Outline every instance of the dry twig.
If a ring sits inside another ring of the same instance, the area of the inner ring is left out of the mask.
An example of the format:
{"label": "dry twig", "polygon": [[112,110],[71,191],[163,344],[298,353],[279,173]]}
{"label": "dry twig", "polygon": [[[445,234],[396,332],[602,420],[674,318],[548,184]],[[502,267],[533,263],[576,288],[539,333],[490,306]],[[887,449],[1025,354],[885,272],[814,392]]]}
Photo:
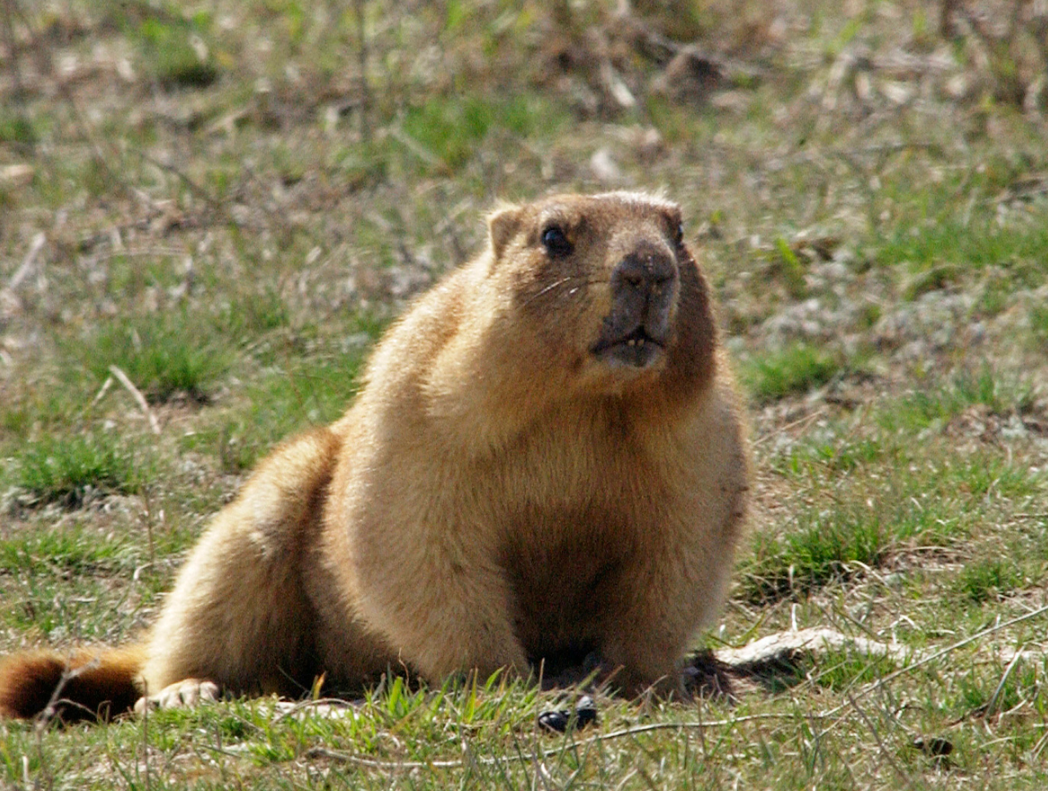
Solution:
{"label": "dry twig", "polygon": [[155,415],[149,406],[147,401],[141,392],[124,372],[117,365],[110,365],[109,370],[113,375],[131,394],[148,421],[152,431],[156,435],[161,435],[161,430],[159,424]]}

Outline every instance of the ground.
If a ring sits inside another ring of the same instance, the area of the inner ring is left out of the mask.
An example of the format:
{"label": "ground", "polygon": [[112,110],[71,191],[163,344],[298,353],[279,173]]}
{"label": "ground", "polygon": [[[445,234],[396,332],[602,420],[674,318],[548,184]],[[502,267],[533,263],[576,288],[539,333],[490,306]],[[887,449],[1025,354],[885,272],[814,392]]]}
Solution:
{"label": "ground", "polygon": [[698,647],[722,652],[783,631],[819,627],[893,647],[882,657],[853,643],[795,656],[776,673],[693,703],[625,702],[598,695],[599,726],[557,737],[536,729],[537,713],[561,705],[556,695],[509,683],[426,691],[392,680],[341,717],[316,706],[275,714],[273,701],[237,701],[101,726],[0,725],[0,786],[16,788],[359,788],[1044,788],[1048,722],[1046,627],[1048,407],[1048,19],[1039,3],[895,0],[554,2],[212,0],[198,3],[0,0],[0,648],[129,640],[151,621],[178,565],[211,513],[232,497],[255,461],[282,436],[341,414],[372,341],[413,296],[483,245],[483,213],[500,198],[527,199],[557,190],[658,189],[684,206],[687,239],[700,252],[721,304],[719,320],[747,397],[755,451],[755,506],[723,618]]}

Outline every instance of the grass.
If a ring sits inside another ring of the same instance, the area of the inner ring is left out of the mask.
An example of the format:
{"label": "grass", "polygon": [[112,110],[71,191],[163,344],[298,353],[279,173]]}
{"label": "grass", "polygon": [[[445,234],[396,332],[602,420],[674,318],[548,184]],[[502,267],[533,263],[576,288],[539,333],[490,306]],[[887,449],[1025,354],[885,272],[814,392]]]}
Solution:
{"label": "grass", "polygon": [[210,85],[218,78],[218,68],[207,44],[209,21],[206,12],[198,12],[188,19],[183,17],[174,10],[152,14],[147,6],[139,6],[144,13],[137,26],[129,30],[129,37],[138,43],[141,55],[141,64],[162,86],[172,88],[202,88]]}
{"label": "grass", "polygon": [[[229,348],[217,345],[210,335],[207,316],[191,316],[185,313],[175,312],[140,319],[120,320],[105,325],[84,345],[70,350],[70,354],[86,354],[91,369],[100,383],[111,376],[111,365],[120,368],[150,401],[161,404],[179,396],[198,403],[205,403],[218,378],[228,368],[231,355]],[[230,315],[226,320],[232,330],[240,329]],[[257,321],[249,312],[246,319]]]}
{"label": "grass", "polygon": [[453,173],[462,169],[488,135],[499,134],[515,139],[531,136],[541,129],[546,134],[554,132],[566,122],[565,116],[541,96],[522,94],[495,101],[486,101],[475,96],[463,99],[442,97],[430,100],[416,108],[409,108],[404,116],[403,129],[408,138],[418,144],[424,160],[432,166],[440,166]]}
{"label": "grass", "polygon": [[30,443],[22,448],[14,481],[33,505],[58,504],[68,508],[78,508],[90,500],[106,494],[133,494],[139,491],[145,475],[142,465],[137,467],[132,456],[111,434],[90,434],[65,437],[49,437]]}
{"label": "grass", "polygon": [[981,558],[973,563],[965,565],[959,575],[956,586],[959,592],[977,604],[999,597],[1004,596],[1021,587],[1023,582],[1021,570],[1011,561],[1004,561],[998,558]]}
{"label": "grass", "polygon": [[331,422],[341,415],[357,390],[356,376],[363,350],[358,348],[348,354],[326,359],[315,357],[307,368],[290,362],[286,367],[271,367],[245,394],[249,406],[215,425],[208,425],[183,437],[182,444],[185,448],[216,451],[224,470],[235,473],[247,472],[276,442],[310,426],[321,425]]}
{"label": "grass", "polygon": [[[262,456],[286,435],[336,418],[353,398],[369,347],[412,296],[484,244],[483,214],[500,198],[524,199],[559,190],[659,189],[683,205],[686,232],[719,298],[724,336],[747,402],[754,444],[753,516],[724,613],[702,643],[738,646],[792,627],[820,626],[898,647],[890,660],[845,647],[796,657],[775,680],[739,686],[735,700],[623,701],[598,695],[599,725],[559,737],[537,730],[538,713],[570,704],[572,695],[502,681],[434,689],[392,678],[337,717],[275,715],[270,699],[230,700],[196,710],[66,729],[0,723],[0,786],[55,788],[932,788],[1041,789],[1048,781],[1048,699],[1043,641],[1048,567],[1045,262],[1048,254],[1043,66],[1036,4],[1020,4],[1021,32],[972,27],[981,18],[1010,18],[1012,3],[964,2],[945,37],[935,8],[901,2],[815,3],[633,2],[627,18],[616,3],[305,3],[294,0],[222,0],[204,8],[145,2],[43,5],[7,0],[0,22],[0,647],[132,641],[153,619],[189,546]],[[721,64],[722,79],[704,99],[654,89],[676,48],[690,44]],[[147,401],[146,408],[112,375],[117,366]]]}
{"label": "grass", "polygon": [[[863,436],[840,436],[855,431],[856,425],[824,426],[823,436],[786,448],[772,467],[800,493],[805,502],[797,507],[789,529],[775,524],[757,526],[751,541],[752,553],[742,561],[740,592],[755,602],[804,596],[831,583],[846,581],[895,566],[914,551],[965,546],[995,517],[1002,503],[1035,502],[1045,488],[1043,472],[1009,462],[993,451],[977,449],[956,457],[941,437],[945,424],[928,422],[910,423],[905,431]],[[994,582],[990,569],[996,569],[1004,591],[1004,579],[1019,580],[1018,560],[996,558],[967,567],[960,574],[956,587],[980,602]],[[912,395],[878,405],[895,422],[912,402]],[[982,402],[967,378],[962,378],[965,405]],[[919,443],[911,440],[921,428],[928,434]]]}
{"label": "grass", "polygon": [[798,343],[781,350],[747,360],[741,367],[741,376],[748,392],[759,402],[773,401],[791,395],[802,394],[827,383],[843,369],[830,353],[807,343]]}
{"label": "grass", "polygon": [[920,431],[935,426],[940,426],[970,410],[982,407],[996,415],[1020,414],[1031,407],[1034,395],[1032,386],[1017,376],[1003,375],[985,363],[977,369],[963,368],[956,371],[953,376],[933,387],[924,387],[908,394],[890,409],[880,409],[878,418],[886,430]]}

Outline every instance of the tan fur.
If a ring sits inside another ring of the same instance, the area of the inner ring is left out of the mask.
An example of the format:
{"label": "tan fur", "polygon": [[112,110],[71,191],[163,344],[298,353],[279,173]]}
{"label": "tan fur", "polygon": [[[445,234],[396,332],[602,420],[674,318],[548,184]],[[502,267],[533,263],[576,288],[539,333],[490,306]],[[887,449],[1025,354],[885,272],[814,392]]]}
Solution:
{"label": "tan fur", "polygon": [[[677,664],[699,628],[711,620],[723,599],[745,504],[747,465],[740,411],[725,360],[718,350],[709,289],[687,248],[675,241],[680,209],[667,201],[636,193],[587,197],[566,195],[497,210],[489,219],[490,247],[422,297],[375,349],[360,397],[340,421],[282,444],[260,465],[236,500],[218,515],[189,558],[146,644],[137,684],[150,695],[189,679],[211,681],[230,692],[300,694],[322,673],[333,690],[358,689],[392,666],[407,666],[433,682],[465,671],[528,673],[540,660],[595,652],[620,688],[632,695],[656,683],[665,692],[679,688]],[[649,365],[615,365],[596,351],[615,310],[633,317],[655,307],[626,312],[627,287],[614,286],[612,272],[625,259],[670,262],[672,299],[654,296],[670,327],[662,350]],[[30,682],[17,663],[0,670],[0,702]],[[543,230],[561,228],[573,247],[568,255],[553,255],[543,242]],[[26,717],[24,709],[6,708],[4,714]]]}

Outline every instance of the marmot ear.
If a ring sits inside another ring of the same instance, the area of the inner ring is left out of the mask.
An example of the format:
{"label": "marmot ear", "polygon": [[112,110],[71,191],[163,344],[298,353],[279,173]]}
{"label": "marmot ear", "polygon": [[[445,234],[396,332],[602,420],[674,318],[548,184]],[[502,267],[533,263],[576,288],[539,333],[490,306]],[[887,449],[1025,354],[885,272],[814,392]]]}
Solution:
{"label": "marmot ear", "polygon": [[520,207],[508,204],[497,209],[489,215],[488,220],[490,244],[497,259],[513,237],[519,230],[522,220]]}

